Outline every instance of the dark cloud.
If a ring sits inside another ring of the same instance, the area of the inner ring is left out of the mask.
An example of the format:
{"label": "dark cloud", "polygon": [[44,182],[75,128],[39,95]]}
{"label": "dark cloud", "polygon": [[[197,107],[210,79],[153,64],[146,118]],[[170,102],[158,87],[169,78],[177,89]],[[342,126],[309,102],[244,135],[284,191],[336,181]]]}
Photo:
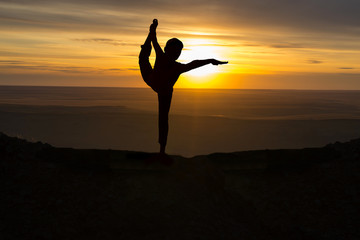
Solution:
{"label": "dark cloud", "polygon": [[[61,2],[53,0],[34,0],[30,2],[26,0],[1,0],[0,3],[13,4],[19,3],[29,8],[12,8],[10,13],[6,6],[0,12],[0,16],[8,21],[24,21],[30,23],[44,25],[52,23],[54,27],[70,27],[65,24],[83,25],[91,24],[93,28],[101,25],[105,31],[109,27],[120,29],[125,26],[134,27],[139,27],[149,23],[153,17],[162,17],[163,21],[171,22],[179,24],[203,25],[205,24],[219,27],[236,26],[240,29],[246,27],[256,27],[270,32],[282,29],[294,30],[299,29],[308,32],[346,33],[352,35],[360,35],[359,25],[360,21],[360,1],[354,0],[305,0],[299,1],[277,0],[187,0],[178,1],[164,0],[124,0],[120,1],[116,0],[62,0]],[[50,7],[57,11],[49,12]],[[19,13],[16,17],[13,13]],[[63,13],[58,10],[64,9]],[[96,10],[101,10],[101,14]]]}
{"label": "dark cloud", "polygon": [[[138,42],[133,43],[113,38],[102,38],[102,33],[109,33],[113,36],[145,36],[152,18],[156,17],[160,19],[159,36],[191,37],[197,35],[191,33],[191,27],[206,26],[209,31],[214,30],[214,34],[203,36],[207,38],[217,38],[229,40],[230,44],[225,46],[233,47],[243,42],[242,46],[262,47],[263,46],[280,49],[293,49],[304,48],[304,52],[309,48],[319,49],[354,50],[360,49],[360,44],[358,40],[360,36],[360,1],[350,0],[307,0],[299,1],[277,0],[184,0],[180,1],[162,0],[120,0],[64,0],[60,1],[50,0],[0,0],[0,29],[7,31],[21,32],[25,34],[34,32],[74,32],[78,34],[87,33],[86,37],[71,40],[118,46],[139,46]],[[318,60],[308,60],[307,63],[318,64],[323,62]],[[26,56],[27,53],[21,54],[13,52],[8,54]],[[86,58],[83,56],[73,56],[70,58]],[[222,30],[220,35],[216,35],[216,30]],[[187,32],[180,32],[183,30],[190,30]]]}
{"label": "dark cloud", "polygon": [[102,71],[103,70],[89,67],[63,66],[49,65],[44,65],[30,62],[20,61],[6,64],[4,60],[3,62],[0,62],[0,68],[0,69],[9,70],[19,70],[20,72],[25,70],[36,71],[50,71],[57,72],[72,73],[76,73],[93,72],[93,73]]}
{"label": "dark cloud", "polygon": [[51,65],[46,65],[40,64],[36,62],[24,61],[12,61],[0,60],[0,69],[9,70],[17,70],[21,72],[25,70],[34,71],[46,71],[55,72],[72,73],[76,74],[77,73],[81,74],[86,73],[99,73],[119,71],[128,71],[126,70],[135,71],[139,71],[139,68],[113,68],[107,69],[92,67],[71,66]]}
{"label": "dark cloud", "polygon": [[295,43],[279,43],[281,44],[276,44],[270,45],[270,47],[275,48],[303,48],[303,46],[299,44]]}
{"label": "dark cloud", "polygon": [[[118,14],[105,12],[108,6],[105,5],[101,6],[82,5],[74,3],[68,3],[64,2],[60,3],[49,1],[40,4],[41,1],[36,2],[24,2],[23,5],[6,4],[2,6],[2,1],[0,1],[0,29],[13,31],[20,30],[27,32],[35,30],[55,31],[59,30],[69,32],[73,31],[80,32],[110,32],[125,33],[129,34],[136,33],[139,29],[138,21],[139,17],[136,13],[130,14],[128,15],[124,14],[124,9],[119,9]],[[104,14],[100,11],[105,11]]]}
{"label": "dark cloud", "polygon": [[262,46],[264,45],[253,43],[246,43],[242,44],[242,46],[251,47],[257,47]]}
{"label": "dark cloud", "polygon": [[359,28],[360,18],[360,1],[352,0],[305,0],[299,1],[277,0],[226,0],[223,5],[227,10],[228,15],[238,24],[249,25],[254,25],[272,30],[278,29],[279,27],[291,29],[296,28],[309,32],[313,31],[322,32],[332,32],[336,31],[360,34]]}
{"label": "dark cloud", "polygon": [[354,69],[356,68],[350,67],[341,67],[338,69],[349,70]]}
{"label": "dark cloud", "polygon": [[0,65],[7,64],[12,64],[16,65],[17,64],[21,64],[26,63],[24,61],[12,60],[0,60]]}
{"label": "dark cloud", "polygon": [[114,39],[100,38],[91,38],[87,39],[72,39],[76,41],[87,42],[92,42],[96,43],[107,44],[115,46],[139,46],[139,44],[126,42],[119,40]]}
{"label": "dark cloud", "polygon": [[116,68],[110,68],[112,69],[108,69],[106,70],[113,71],[124,71],[124,69]]}
{"label": "dark cloud", "polygon": [[[65,53],[63,54],[52,54],[44,52],[27,52],[21,53],[23,52],[9,51],[0,51],[0,56],[3,57],[11,57],[11,58],[15,57],[28,58],[32,58],[36,57],[37,58],[58,59],[68,59],[85,60],[90,58],[94,59],[99,58],[103,58],[102,56],[90,55],[85,54],[81,53],[81,54],[74,52],[70,55]],[[0,61],[0,64],[8,62],[10,64],[18,64],[27,63],[23,61],[13,60],[2,60],[4,61]]]}
{"label": "dark cloud", "polygon": [[[161,0],[155,1],[140,0],[132,1],[128,0],[123,1],[107,0],[100,1],[90,0],[62,0],[61,2],[53,0],[44,1],[42,0],[35,0],[30,2],[25,0],[0,0],[0,6],[3,5],[0,11],[1,26],[5,27],[11,25],[19,27],[23,24],[33,28],[64,29],[71,30],[76,29],[85,30],[90,28],[99,30],[108,31],[110,27],[113,32],[117,32],[121,33],[121,29],[129,31],[139,27],[142,28],[150,24],[152,19],[156,17],[167,16],[162,18],[169,23],[177,23],[188,24],[187,19],[191,17],[194,21],[199,16],[203,15],[207,12],[199,12],[199,8],[206,9],[209,4],[205,1],[193,1],[189,4],[192,8],[184,9],[188,0],[180,2],[174,1],[165,1]],[[190,13],[197,13],[197,17]]]}
{"label": "dark cloud", "polygon": [[311,59],[307,60],[308,63],[313,64],[319,64],[323,63],[323,61]]}
{"label": "dark cloud", "polygon": [[127,70],[132,71],[140,71],[140,69],[138,68],[127,68]]}

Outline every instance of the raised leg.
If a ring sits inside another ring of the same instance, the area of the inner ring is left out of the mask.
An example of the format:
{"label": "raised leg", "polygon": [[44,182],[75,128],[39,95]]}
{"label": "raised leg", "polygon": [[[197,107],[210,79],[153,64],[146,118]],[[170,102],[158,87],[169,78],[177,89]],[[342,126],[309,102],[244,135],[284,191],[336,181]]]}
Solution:
{"label": "raised leg", "polygon": [[142,77],[146,84],[152,87],[152,81],[151,77],[153,70],[149,60],[149,57],[151,53],[152,48],[151,43],[150,34],[149,34],[145,42],[141,47],[141,50],[139,56],[139,65]]}

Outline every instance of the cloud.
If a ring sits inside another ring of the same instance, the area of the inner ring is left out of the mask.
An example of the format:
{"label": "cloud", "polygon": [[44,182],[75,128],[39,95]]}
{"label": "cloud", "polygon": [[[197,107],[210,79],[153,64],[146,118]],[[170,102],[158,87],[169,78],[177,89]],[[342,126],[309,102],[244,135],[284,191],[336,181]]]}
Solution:
{"label": "cloud", "polygon": [[138,68],[112,68],[108,69],[104,69],[104,71],[116,72],[131,71],[140,71],[140,69]]}
{"label": "cloud", "polygon": [[84,32],[102,32],[135,33],[139,28],[140,24],[138,19],[141,19],[137,13],[127,14],[124,9],[119,9],[112,12],[107,10],[109,6],[105,5],[94,6],[80,3],[75,1],[73,3],[49,1],[42,3],[40,1],[19,3],[19,1],[14,1],[3,3],[5,1],[0,1],[0,28],[3,30],[22,30],[26,32],[37,30],[45,30],[51,32],[59,30],[69,32],[73,31]]}
{"label": "cloud", "polygon": [[106,70],[113,71],[124,71],[124,69],[118,68],[110,68],[112,69],[108,69]]}
{"label": "cloud", "polygon": [[354,69],[356,68],[350,67],[341,67],[338,69],[349,70]]}
{"label": "cloud", "polygon": [[106,71],[122,71],[120,72],[125,71],[140,71],[140,69],[138,68],[109,68],[111,69],[106,69]]}
{"label": "cloud", "polygon": [[308,63],[313,64],[319,64],[323,63],[323,61],[311,59],[307,60]]}
{"label": "cloud", "polygon": [[92,42],[96,43],[107,44],[115,46],[139,46],[139,44],[132,43],[126,42],[120,40],[104,38],[90,38],[86,39],[72,39],[76,41],[87,42]]}
{"label": "cloud", "polygon": [[120,72],[129,71],[139,71],[139,68],[130,68],[126,67],[120,68],[108,68],[86,67],[79,66],[57,65],[55,64],[51,65],[47,65],[35,62],[27,61],[14,61],[0,60],[0,68],[5,72],[11,70],[15,70],[21,72],[26,70],[31,71],[46,71],[55,72],[70,73],[77,74],[100,73],[113,72],[122,71]]}
{"label": "cloud", "polygon": [[140,71],[140,68],[127,68],[127,70],[132,71]]}
{"label": "cloud", "polygon": [[295,43],[279,43],[281,44],[276,44],[270,45],[270,47],[275,48],[303,48],[303,46],[299,44]]}
{"label": "cloud", "polygon": [[149,23],[153,17],[161,18],[160,20],[179,26],[184,25],[196,26],[203,25],[226,28],[230,26],[240,29],[256,27],[267,32],[273,32],[283,28],[290,31],[299,30],[312,34],[326,32],[331,33],[336,32],[359,36],[360,8],[360,2],[355,0],[307,0],[299,1],[277,0],[225,0],[221,1],[215,0],[184,0],[180,1],[162,0],[124,0],[120,1],[116,0],[62,0],[61,2],[53,0],[34,0],[30,2],[26,0],[1,0],[2,9],[0,14],[6,21],[16,25],[30,24],[34,27],[48,27],[73,29],[82,27],[101,30],[111,31],[111,27],[115,32],[121,29],[129,31],[133,27],[139,28]]}
{"label": "cloud", "polygon": [[[0,53],[3,59],[7,57],[11,60],[38,60],[38,63],[15,62],[15,61],[0,62],[1,66],[16,67],[26,69],[62,72],[94,72],[139,71],[135,68],[127,69],[137,65],[137,57],[139,46],[145,39],[149,25],[154,17],[159,18],[159,41],[162,46],[167,37],[192,38],[210,38],[214,40],[211,46],[221,46],[229,50],[227,54],[239,59],[252,57],[240,54],[249,53],[269,54],[263,62],[259,62],[259,68],[268,61],[278,61],[271,56],[277,54],[297,56],[308,64],[321,64],[325,60],[339,56],[339,60],[346,54],[352,54],[348,59],[357,59],[360,51],[360,27],[360,1],[350,0],[307,0],[299,1],[277,0],[186,0],[179,1],[165,0],[56,0],[0,0]],[[45,66],[39,62],[50,62],[67,65],[94,66],[86,70],[81,68],[72,68],[61,66]],[[108,59],[113,65],[108,65],[108,69],[99,69],[94,58]],[[337,66],[356,66],[355,60],[339,62]],[[118,51],[109,51],[109,46],[121,46]],[[128,68],[117,68],[117,63]]]}
{"label": "cloud", "polygon": [[360,2],[355,0],[349,0],[345,1],[339,0],[307,0],[299,1],[277,0],[244,0],[240,1],[236,0],[233,0],[222,3],[229,17],[233,19],[237,24],[248,25],[262,27],[271,30],[275,30],[282,28],[302,30],[308,33],[315,32],[340,32],[359,35],[360,33],[358,26],[360,21]]}
{"label": "cloud", "polygon": [[24,61],[12,60],[0,60],[0,65],[5,64],[12,64],[16,65],[17,64],[21,64],[26,63]]}
{"label": "cloud", "polygon": [[0,69],[2,69],[5,71],[12,70],[25,71],[23,70],[38,71],[49,71],[58,72],[71,73],[75,73],[94,72],[92,73],[103,71],[100,69],[98,69],[90,67],[68,66],[54,65],[48,65],[40,64],[35,62],[17,61],[0,61]]}

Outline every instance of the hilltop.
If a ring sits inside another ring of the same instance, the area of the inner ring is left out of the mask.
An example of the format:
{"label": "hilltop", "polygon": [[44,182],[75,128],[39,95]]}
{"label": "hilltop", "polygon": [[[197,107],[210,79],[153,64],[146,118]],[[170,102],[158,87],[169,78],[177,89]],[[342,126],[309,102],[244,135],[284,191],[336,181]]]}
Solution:
{"label": "hilltop", "polygon": [[148,165],[145,160],[155,155],[151,153],[109,150],[58,148],[40,142],[34,143],[0,134],[0,205],[0,239],[7,239],[223,239],[356,239],[360,237],[359,223],[360,177],[360,138],[344,143],[334,143],[318,148],[245,151],[230,153],[218,153],[190,158],[172,156],[174,164],[168,167],[157,162]]}

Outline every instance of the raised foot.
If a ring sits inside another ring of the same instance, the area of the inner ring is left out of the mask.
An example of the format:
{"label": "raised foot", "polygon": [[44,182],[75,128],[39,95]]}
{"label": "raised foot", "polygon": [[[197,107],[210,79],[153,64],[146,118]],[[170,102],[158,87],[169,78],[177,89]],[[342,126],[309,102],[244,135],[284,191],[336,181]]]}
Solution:
{"label": "raised foot", "polygon": [[153,22],[150,27],[150,32],[155,32],[158,25],[158,23],[157,19],[154,19]]}
{"label": "raised foot", "polygon": [[158,20],[157,19],[153,19],[153,24],[155,27],[155,29],[158,25]]}

